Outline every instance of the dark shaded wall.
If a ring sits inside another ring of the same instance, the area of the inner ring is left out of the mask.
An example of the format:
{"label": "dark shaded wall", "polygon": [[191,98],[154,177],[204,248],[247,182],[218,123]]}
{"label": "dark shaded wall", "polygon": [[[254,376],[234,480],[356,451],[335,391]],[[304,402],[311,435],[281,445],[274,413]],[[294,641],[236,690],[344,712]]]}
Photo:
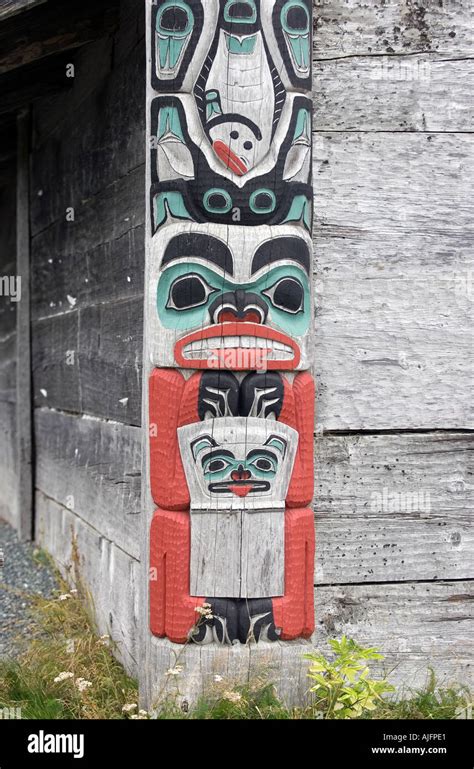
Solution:
{"label": "dark shaded wall", "polygon": [[37,541],[48,549],[65,569],[80,577],[92,593],[99,627],[117,641],[119,654],[130,671],[136,672],[136,604],[135,577],[139,548],[141,433],[140,429],[145,190],[144,173],[144,97],[145,75],[144,2],[121,0],[119,26],[115,32],[70,56],[76,72],[68,90],[53,98],[36,102],[32,115],[31,210],[32,332],[35,460],[35,528]]}

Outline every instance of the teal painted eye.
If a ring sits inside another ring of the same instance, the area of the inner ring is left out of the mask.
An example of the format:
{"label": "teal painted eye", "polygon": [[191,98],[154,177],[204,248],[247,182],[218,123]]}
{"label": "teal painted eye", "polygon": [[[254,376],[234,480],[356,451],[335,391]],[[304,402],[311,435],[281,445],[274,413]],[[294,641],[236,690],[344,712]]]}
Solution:
{"label": "teal painted eye", "polygon": [[254,467],[261,472],[267,473],[270,472],[275,472],[277,468],[277,465],[275,461],[267,457],[261,457],[257,458],[248,464]]}
{"label": "teal painted eye", "polygon": [[252,24],[256,22],[257,18],[257,10],[254,0],[228,0],[224,9],[224,17],[225,21],[230,22],[246,24]]}
{"label": "teal painted eye", "polygon": [[203,469],[204,473],[220,473],[226,470],[231,464],[231,462],[223,458],[218,457],[216,458],[212,458],[208,460],[204,463]]}
{"label": "teal painted eye", "polygon": [[194,23],[194,17],[191,8],[185,3],[178,0],[171,0],[163,4],[159,10],[157,15],[156,24],[157,31],[163,35],[172,36],[176,38],[187,36],[192,30]]}
{"label": "teal painted eye", "polygon": [[170,286],[166,308],[180,311],[198,307],[206,303],[209,297],[216,289],[212,288],[204,279],[203,277],[197,274],[189,274],[177,278]]}
{"label": "teal painted eye", "polygon": [[222,189],[214,188],[206,192],[203,199],[203,203],[206,210],[211,213],[220,214],[228,213],[232,207],[232,200],[228,192]]}
{"label": "teal painted eye", "polygon": [[249,204],[252,211],[257,214],[267,214],[273,212],[276,206],[276,197],[273,191],[269,189],[259,189],[252,193],[249,200]]}
{"label": "teal painted eye", "polygon": [[290,0],[284,7],[282,10],[282,19],[284,31],[290,34],[294,34],[304,35],[309,33],[309,16],[308,11],[305,5],[297,0]]}
{"label": "teal painted eye", "polygon": [[274,307],[288,313],[295,314],[304,311],[304,288],[297,279],[289,277],[284,277],[276,282],[273,286],[261,293],[267,296]]}

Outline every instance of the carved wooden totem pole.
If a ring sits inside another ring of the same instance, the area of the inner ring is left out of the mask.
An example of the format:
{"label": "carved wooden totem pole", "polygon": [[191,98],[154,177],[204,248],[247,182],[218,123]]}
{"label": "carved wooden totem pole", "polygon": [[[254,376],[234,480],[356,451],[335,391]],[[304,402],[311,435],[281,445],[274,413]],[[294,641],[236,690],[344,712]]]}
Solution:
{"label": "carved wooden totem pole", "polygon": [[[310,505],[313,493],[314,382],[311,374],[313,313],[311,283],[312,250],[311,121],[311,0],[149,0],[148,21],[151,26],[151,77],[148,85],[150,140],[148,165],[150,228],[148,235],[145,312],[149,398],[149,471],[154,510],[149,531],[150,557],[150,625],[152,634],[177,642],[232,644],[308,637],[314,629],[313,587],[314,523]],[[209,617],[200,617],[195,608],[210,603]]]}

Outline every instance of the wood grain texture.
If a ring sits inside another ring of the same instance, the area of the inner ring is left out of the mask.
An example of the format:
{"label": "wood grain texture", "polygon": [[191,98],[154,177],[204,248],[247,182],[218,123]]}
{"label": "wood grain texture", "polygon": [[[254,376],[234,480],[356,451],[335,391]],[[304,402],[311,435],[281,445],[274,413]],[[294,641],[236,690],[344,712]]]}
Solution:
{"label": "wood grain texture", "polygon": [[30,103],[42,98],[46,98],[61,91],[71,89],[71,79],[66,78],[66,67],[71,61],[73,54],[69,52],[62,52],[49,57],[33,62],[18,69],[6,73],[1,76],[2,100],[0,104],[0,116],[2,121],[8,120],[12,113],[17,112],[28,107]]}
{"label": "wood grain texture", "polygon": [[347,430],[468,428],[473,426],[470,404],[472,365],[472,228],[473,202],[467,169],[472,165],[474,143],[471,135],[434,134],[339,134],[316,134],[314,146],[317,199],[315,233],[316,273],[316,344],[318,408],[317,415],[320,430]]}
{"label": "wood grain texture", "polygon": [[474,439],[473,434],[451,434],[446,432],[423,435],[319,436],[316,441],[316,455],[315,510],[317,538],[316,583],[326,584],[448,579],[467,579],[472,577],[472,539],[471,512],[474,499],[472,482]]}
{"label": "wood grain texture", "polygon": [[16,357],[17,344],[16,339],[16,332],[11,332],[0,338],[0,402],[16,403],[16,370],[17,366]]}
{"label": "wood grain texture", "polygon": [[0,400],[0,475],[1,479],[0,488],[0,516],[16,529],[18,522],[18,478],[16,444],[16,403]]}
{"label": "wood grain texture", "polygon": [[381,648],[386,657],[382,667],[387,671],[394,670],[389,679],[399,687],[421,687],[427,682],[428,666],[432,666],[440,686],[461,682],[472,687],[473,677],[472,663],[473,643],[472,635],[473,603],[472,581],[417,584],[358,586],[316,588],[317,630],[313,641],[320,648],[326,650],[326,640],[345,634],[362,644]]}
{"label": "wood grain texture", "polygon": [[142,341],[141,337],[142,299],[130,299],[107,304],[100,304],[43,319],[33,324],[33,380],[34,402],[37,407],[45,406],[78,414],[85,413],[130,424],[140,424],[141,367],[140,353]]}
{"label": "wood grain texture", "polygon": [[68,228],[49,228],[34,239],[34,285],[33,289],[35,300],[33,311],[36,319],[57,316],[72,310],[68,295],[77,301],[75,307],[83,308],[104,303],[111,303],[143,295],[143,273],[144,229],[143,225],[137,225],[117,237],[105,238],[103,242],[81,250],[75,250],[74,235]]}
{"label": "wood grain texture", "polygon": [[[36,234],[52,223],[65,218],[65,209],[69,206],[80,208],[97,204],[94,198],[142,165],[144,161],[144,132],[141,117],[144,107],[144,88],[137,85],[143,81],[144,57],[141,48],[137,47],[122,65],[111,68],[114,41],[106,37],[105,44],[88,46],[75,62],[74,86],[66,96],[58,97],[54,105],[45,105],[37,110],[38,133],[36,137],[36,151],[33,156],[32,170],[33,184],[31,201],[32,211],[32,234]],[[109,209],[109,219],[117,208],[117,204]],[[136,204],[128,210],[140,208]]]}
{"label": "wood grain texture", "polygon": [[33,533],[33,468],[31,377],[31,326],[30,293],[31,270],[30,265],[29,190],[30,117],[28,111],[18,116],[17,175],[16,191],[17,195],[16,216],[17,231],[16,236],[16,248],[17,252],[16,267],[17,278],[21,283],[21,301],[18,302],[16,336],[17,347],[16,356],[16,421],[17,493],[17,518],[16,528],[21,540],[30,540]]}
{"label": "wood grain texture", "polygon": [[110,0],[68,0],[68,11],[64,14],[62,0],[49,0],[48,4],[36,10],[31,2],[20,10],[30,10],[27,16],[17,16],[12,19],[7,19],[0,6],[0,42],[0,76],[4,73],[62,51],[71,50],[103,35],[112,27],[115,21],[114,2]]}
{"label": "wood grain texture", "polygon": [[[189,645],[185,647],[172,644],[169,640],[152,637],[150,643],[150,651],[148,669],[143,671],[146,678],[146,686],[141,693],[151,705],[155,706],[168,697],[174,698],[178,706],[186,702],[191,705],[195,704],[199,697],[216,689],[215,675],[223,679],[218,685],[226,689],[249,681],[250,676],[264,676],[275,683],[280,695],[289,707],[303,701],[308,685],[305,676],[307,662],[301,656],[312,648],[310,642],[304,640],[284,643],[276,642],[264,642],[222,647]],[[175,666],[178,653],[179,665],[183,666],[183,670],[177,681],[173,681],[174,676],[166,676],[166,671]]]}
{"label": "wood grain texture", "polygon": [[474,71],[474,61],[467,59],[453,59],[434,54],[380,57],[376,56],[342,58],[316,61],[313,70],[313,87],[315,98],[314,128],[319,131],[393,131],[452,132],[471,131],[474,115],[472,82]]}
{"label": "wood grain texture", "polygon": [[36,493],[36,537],[38,544],[52,554],[63,575],[73,587],[78,576],[92,601],[91,609],[96,622],[98,634],[108,634],[114,644],[114,653],[130,675],[137,676],[137,637],[138,595],[137,586],[139,565],[137,561],[118,546],[116,537],[112,540],[77,516],[40,492]]}
{"label": "wood grain texture", "polygon": [[[17,369],[16,358],[17,348],[16,335],[18,302],[11,301],[9,296],[1,295],[0,300],[0,480],[0,516],[15,527],[18,517],[16,439],[17,395],[16,391]],[[0,159],[1,172],[0,179],[0,212],[2,223],[0,230],[0,277],[16,276],[16,149],[16,120],[9,130],[1,135],[3,149]]]}
{"label": "wood grain texture", "polygon": [[97,419],[67,415],[46,409],[35,409],[36,474],[35,485],[43,494],[69,510],[69,514],[82,520],[133,558],[139,558],[138,536],[140,505],[140,472],[141,450],[139,429]]}
{"label": "wood grain texture", "polygon": [[49,1],[47,0],[0,0],[0,23],[7,19],[25,11],[32,9],[33,7],[41,5]]}
{"label": "wood grain texture", "polygon": [[446,2],[413,3],[409,0],[390,2],[383,0],[373,0],[369,3],[362,3],[358,0],[313,0],[314,20],[313,52],[316,58],[336,58],[371,54],[378,55],[406,54],[427,51],[434,51],[453,55],[460,58],[473,55],[473,10],[471,0],[450,0]]}
{"label": "wood grain texture", "polygon": [[[91,199],[66,198],[62,217],[49,226],[46,220],[44,233],[32,237],[32,251],[34,252],[39,242],[42,250],[49,248],[50,252],[57,260],[56,267],[60,265],[59,259],[66,257],[72,258],[76,254],[84,253],[102,244],[116,240],[134,228],[143,224],[144,213],[142,207],[137,204],[139,188],[143,182],[144,167],[141,166],[112,183]],[[37,195],[44,192],[33,176],[32,183],[32,194]],[[66,221],[66,209],[71,205],[74,209],[74,221]],[[36,302],[36,297],[34,293],[33,297]]]}
{"label": "wood grain texture", "polygon": [[[1,136],[0,140],[5,140],[5,154],[0,160],[2,171],[0,178],[0,211],[2,219],[2,226],[0,230],[0,273],[2,292],[0,299],[0,402],[16,403],[16,334],[18,303],[5,293],[4,287],[10,289],[10,279],[17,275],[16,265],[16,153],[12,146],[8,147],[8,140],[12,141],[9,132]],[[16,134],[16,124],[13,132]],[[14,281],[13,288],[17,287]]]}
{"label": "wood grain texture", "polygon": [[411,498],[411,516],[423,519],[468,521],[474,488],[472,482],[474,436],[469,433],[451,433],[447,431],[421,434],[361,435],[316,435],[315,507],[320,515],[333,521],[340,517],[392,518],[398,509],[387,509],[387,502],[379,497],[386,488],[390,494],[402,491],[407,497],[400,502],[408,506]]}

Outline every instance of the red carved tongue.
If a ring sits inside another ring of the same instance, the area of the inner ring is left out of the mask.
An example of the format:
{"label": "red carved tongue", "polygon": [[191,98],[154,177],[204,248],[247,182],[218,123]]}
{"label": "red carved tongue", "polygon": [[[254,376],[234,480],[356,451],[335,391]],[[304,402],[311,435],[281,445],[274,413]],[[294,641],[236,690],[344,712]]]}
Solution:
{"label": "red carved tongue", "polygon": [[234,494],[240,497],[244,497],[251,491],[252,487],[251,483],[250,485],[229,485],[229,490]]}
{"label": "red carved tongue", "polygon": [[220,140],[216,140],[213,144],[213,150],[224,165],[226,166],[237,175],[240,176],[244,175],[248,170],[246,166],[243,162],[230,148],[230,147]]}

